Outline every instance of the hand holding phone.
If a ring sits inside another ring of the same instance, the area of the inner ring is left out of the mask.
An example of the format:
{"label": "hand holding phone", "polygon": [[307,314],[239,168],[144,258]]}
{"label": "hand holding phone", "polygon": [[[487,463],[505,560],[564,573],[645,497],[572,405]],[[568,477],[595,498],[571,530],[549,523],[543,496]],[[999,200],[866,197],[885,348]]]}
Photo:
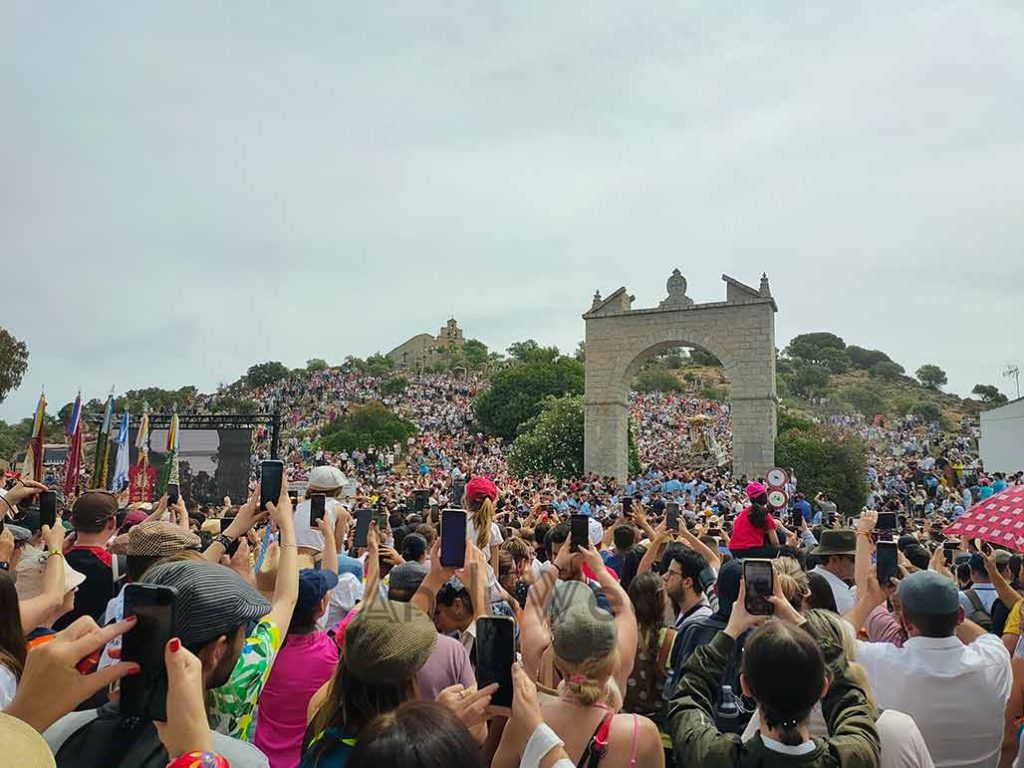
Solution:
{"label": "hand holding phone", "polygon": [[743,561],[743,574],[745,586],[745,598],[744,607],[749,614],[756,616],[769,616],[774,612],[774,607],[768,599],[774,592],[774,571],[770,560],[749,558]]}
{"label": "hand holding phone", "polygon": [[461,568],[465,566],[465,555],[467,530],[466,523],[466,511],[459,509],[446,509],[442,511],[440,537],[441,537],[440,564],[447,568]]}
{"label": "hand holding phone", "polygon": [[323,494],[314,494],[310,496],[310,528],[316,530],[318,521],[324,518],[325,514],[325,506],[326,496]]}
{"label": "hand holding phone", "polygon": [[283,462],[279,460],[266,460],[261,463],[260,498],[259,512],[266,511],[268,502],[277,505],[281,496],[283,477]]}
{"label": "hand holding phone", "polygon": [[40,526],[47,526],[52,529],[56,523],[56,492],[51,490],[39,492]]}
{"label": "hand holding phone", "polygon": [[511,707],[513,698],[512,668],[515,660],[514,619],[507,617],[486,616],[478,618],[476,625],[477,635],[476,642],[477,664],[476,672],[478,688],[482,689],[493,683],[498,683],[498,690],[491,696],[491,705],[496,706]]}
{"label": "hand holding phone", "polygon": [[177,591],[172,587],[133,582],[124,588],[124,616],[137,616],[136,625],[123,636],[121,661],[136,662],[142,667],[140,673],[122,678],[120,685],[120,709],[125,716],[166,722],[167,681],[164,648],[174,635],[175,625],[174,620]]}
{"label": "hand holding phone", "polygon": [[368,536],[370,527],[373,517],[373,510],[364,508],[356,511],[356,524],[353,539],[353,548],[366,548],[368,544]]}
{"label": "hand holding phone", "polygon": [[570,529],[570,551],[574,553],[587,547],[589,540],[589,520],[587,516],[575,514],[571,516]]}
{"label": "hand holding phone", "polygon": [[876,572],[878,583],[884,588],[891,587],[891,580],[899,577],[897,543],[889,541],[879,541],[876,545]]}

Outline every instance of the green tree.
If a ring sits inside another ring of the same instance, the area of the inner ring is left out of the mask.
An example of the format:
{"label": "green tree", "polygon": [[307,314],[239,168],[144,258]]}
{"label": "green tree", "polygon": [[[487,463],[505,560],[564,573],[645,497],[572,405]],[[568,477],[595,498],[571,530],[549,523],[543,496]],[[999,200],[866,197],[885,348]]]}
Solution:
{"label": "green tree", "polygon": [[785,354],[790,357],[802,360],[809,363],[826,363],[825,350],[844,351],[846,346],[842,338],[827,332],[817,332],[795,336],[785,350]]}
{"label": "green tree", "polygon": [[642,371],[634,380],[633,389],[640,392],[676,392],[682,390],[681,382],[676,375],[662,367],[653,367]]}
{"label": "green tree", "polygon": [[854,368],[865,370],[869,370],[878,363],[883,362],[892,362],[887,354],[878,350],[871,350],[855,345],[848,345],[845,350],[850,361]]}
{"label": "green tree", "polygon": [[826,348],[820,352],[820,364],[824,365],[832,374],[839,374],[844,373],[849,370],[851,366],[851,362],[845,350]]}
{"label": "green tree", "polygon": [[288,377],[290,373],[289,369],[282,363],[277,361],[256,364],[250,367],[246,374],[246,380],[250,387],[262,387],[274,384]]}
{"label": "green tree", "polygon": [[380,390],[383,395],[388,396],[392,396],[400,394],[406,390],[408,385],[408,380],[404,377],[399,376],[397,377],[389,378],[380,385]]}
{"label": "green tree", "polygon": [[582,340],[578,342],[573,358],[580,362],[585,362],[585,341]]}
{"label": "green tree", "polygon": [[866,472],[866,446],[862,440],[839,431],[817,426],[809,429],[789,429],[781,434],[776,441],[775,460],[776,465],[794,468],[799,484],[799,489],[809,497],[823,491],[836,503],[840,513],[847,515],[854,514],[862,508],[867,493]]}
{"label": "green tree", "polygon": [[946,420],[940,408],[936,403],[928,401],[918,401],[910,410],[910,414],[927,424],[938,423],[942,429],[946,427]]}
{"label": "green tree", "polygon": [[709,352],[701,349],[694,348],[689,350],[689,358],[692,363],[696,365],[714,367],[722,367],[722,363],[716,356]]}
{"label": "green tree", "polygon": [[664,367],[670,370],[678,370],[683,364],[683,358],[679,351],[674,351],[664,356]]}
{"label": "green tree", "polygon": [[29,353],[27,345],[16,338],[4,328],[0,328],[0,403],[4,400],[9,393],[19,387],[28,366]]}
{"label": "green tree", "polygon": [[311,373],[321,372],[327,370],[329,367],[328,363],[324,360],[319,358],[313,358],[306,361],[306,370]]}
{"label": "green tree", "polygon": [[870,375],[874,378],[889,382],[896,382],[904,373],[904,368],[897,363],[890,361],[881,361],[874,364],[870,370]]}
{"label": "green tree", "polygon": [[121,396],[115,399],[115,413],[122,412],[125,408],[129,409],[134,416],[141,415],[144,405],[148,404],[154,412],[169,411],[175,406],[183,408],[197,396],[197,389],[193,386],[187,386],[176,390],[167,390],[155,387],[127,391]]}
{"label": "green tree", "polygon": [[524,363],[529,362],[553,362],[559,358],[559,351],[557,347],[542,347],[534,339],[530,339],[520,342],[516,342],[509,346],[507,350],[509,355],[513,360]]}
{"label": "green tree", "polygon": [[871,417],[885,413],[887,409],[885,400],[877,386],[861,385],[847,388],[842,390],[838,393],[841,398],[852,405],[858,412],[867,417]]}
{"label": "green tree", "polygon": [[538,359],[522,363],[497,372],[492,376],[490,388],[474,399],[474,412],[481,426],[488,432],[509,439],[514,438],[520,425],[537,415],[544,398],[550,395],[583,394],[584,374],[583,364],[570,358],[560,357],[553,361]]}
{"label": "green tree", "polygon": [[826,391],[830,381],[829,373],[826,368],[815,364],[804,364],[799,366],[789,380],[789,387],[797,395],[806,398],[819,396]]}
{"label": "green tree", "polygon": [[945,372],[935,364],[925,364],[918,368],[916,372],[917,379],[925,386],[930,389],[939,390],[941,386],[947,383],[947,377]]}
{"label": "green tree", "polygon": [[462,349],[463,358],[468,368],[477,370],[487,365],[488,361],[488,347],[482,342],[476,339],[470,339],[465,341]]}
{"label": "green tree", "polygon": [[356,408],[352,411],[335,419],[324,428],[319,443],[322,448],[331,451],[351,451],[357,449],[363,450],[371,445],[377,446],[390,445],[396,442],[403,443],[418,432],[415,424],[393,413],[382,404],[374,401]]}
{"label": "green tree", "polygon": [[[549,474],[562,479],[579,477],[583,475],[584,459],[584,403],[582,395],[566,395],[559,397],[548,396],[541,404],[540,412],[523,425],[509,452],[509,468],[515,474],[521,476],[528,475]],[[629,474],[633,477],[641,472],[638,452],[631,425],[628,435]]]}
{"label": "green tree", "polygon": [[230,395],[217,396],[210,409],[213,413],[238,414],[247,415],[257,413],[259,409],[258,403],[252,399]]}
{"label": "green tree", "polygon": [[1008,402],[1007,396],[1000,392],[998,388],[993,385],[976,384],[972,390],[972,394],[978,395],[981,400],[987,404],[999,405]]}
{"label": "green tree", "polygon": [[363,371],[370,375],[377,377],[381,376],[395,369],[395,363],[390,357],[378,352],[366,358]]}

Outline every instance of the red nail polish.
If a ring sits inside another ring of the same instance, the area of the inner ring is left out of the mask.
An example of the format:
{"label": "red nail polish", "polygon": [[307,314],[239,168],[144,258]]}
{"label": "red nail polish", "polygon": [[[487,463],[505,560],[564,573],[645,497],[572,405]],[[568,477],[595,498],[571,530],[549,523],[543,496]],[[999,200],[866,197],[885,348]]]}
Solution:
{"label": "red nail polish", "polygon": [[176,653],[180,650],[181,644],[180,639],[174,637],[170,642],[170,650],[172,653]]}
{"label": "red nail polish", "polygon": [[136,666],[128,671],[127,676],[133,676],[137,675],[141,673],[141,666]]}

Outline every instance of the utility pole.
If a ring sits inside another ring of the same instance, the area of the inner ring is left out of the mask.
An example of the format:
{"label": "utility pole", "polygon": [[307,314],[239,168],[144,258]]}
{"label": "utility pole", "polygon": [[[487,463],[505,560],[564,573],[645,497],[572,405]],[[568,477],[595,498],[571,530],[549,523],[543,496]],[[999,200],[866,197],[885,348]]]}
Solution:
{"label": "utility pole", "polygon": [[1019,375],[1020,371],[1019,366],[1013,364],[1009,364],[1003,374],[1004,378],[1013,378],[1015,383],[1016,391],[1016,398],[1019,400],[1020,396]]}

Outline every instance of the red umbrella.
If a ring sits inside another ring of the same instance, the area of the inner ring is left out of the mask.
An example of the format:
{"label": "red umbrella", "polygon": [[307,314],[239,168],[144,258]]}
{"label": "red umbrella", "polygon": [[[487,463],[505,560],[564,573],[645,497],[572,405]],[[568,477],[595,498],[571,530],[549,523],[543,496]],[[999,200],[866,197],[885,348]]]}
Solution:
{"label": "red umbrella", "polygon": [[945,535],[976,539],[980,539],[1018,551],[1024,552],[1024,484],[1010,487],[1003,491],[973,505],[963,514],[943,530]]}

